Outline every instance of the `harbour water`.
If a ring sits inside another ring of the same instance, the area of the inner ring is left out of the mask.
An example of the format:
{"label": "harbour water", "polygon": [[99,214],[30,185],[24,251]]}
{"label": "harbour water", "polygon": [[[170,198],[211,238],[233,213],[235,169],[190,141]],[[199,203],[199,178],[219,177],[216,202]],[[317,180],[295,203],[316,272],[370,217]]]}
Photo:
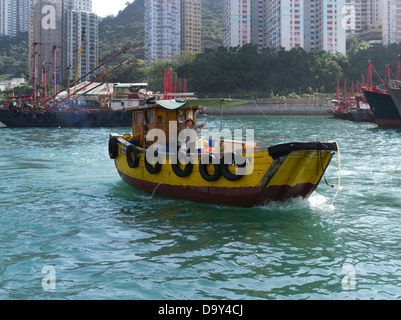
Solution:
{"label": "harbour water", "polygon": [[[282,299],[401,299],[401,167],[399,159],[401,152],[401,129],[379,129],[374,123],[358,123],[333,119],[329,116],[240,116],[241,121],[259,137],[285,136],[287,141],[336,140],[340,145],[341,190],[335,199],[339,174],[337,153],[324,176],[333,189],[322,180],[317,190],[310,199],[299,199],[247,209],[205,205],[147,194],[127,186],[119,177],[107,149],[109,132],[129,133],[131,128],[64,129],[0,128],[0,299],[184,299]],[[227,116],[226,127],[242,128],[235,118]],[[209,119],[207,127],[219,127],[218,117]]]}

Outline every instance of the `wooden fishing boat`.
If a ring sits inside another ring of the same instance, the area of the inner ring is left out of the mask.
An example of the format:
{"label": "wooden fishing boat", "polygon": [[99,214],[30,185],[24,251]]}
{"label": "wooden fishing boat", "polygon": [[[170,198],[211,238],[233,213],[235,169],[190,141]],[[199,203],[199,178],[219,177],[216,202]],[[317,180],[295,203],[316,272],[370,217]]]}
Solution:
{"label": "wooden fishing boat", "polygon": [[[90,127],[108,127],[131,126],[132,122],[132,113],[126,109],[136,106],[149,97],[146,91],[147,84],[117,84],[113,85],[113,92],[107,96],[104,100],[111,100],[106,103],[98,99],[94,101],[84,99],[80,100],[72,98],[66,103],[59,103],[55,101],[41,108],[34,108],[32,102],[32,96],[28,96],[16,97],[12,96],[7,99],[7,102],[0,106],[0,121],[9,127],[73,127],[77,128]],[[98,87],[99,84],[93,82],[93,87]],[[89,88],[87,92],[92,91]],[[143,93],[138,90],[144,91]]]}
{"label": "wooden fishing boat", "polygon": [[26,109],[17,109],[0,108],[0,122],[9,127],[62,127],[69,128],[73,127],[77,128],[100,127],[108,127],[131,126],[132,114],[125,110],[114,110],[110,108],[91,106],[87,106],[77,109],[73,108],[63,109],[34,110]]}
{"label": "wooden fishing boat", "polygon": [[[112,94],[107,94],[109,102],[107,106],[101,100],[100,95],[92,102],[93,91],[100,87],[107,86],[114,79],[128,71],[136,68],[138,64],[133,65],[131,59],[126,60],[90,82],[79,83],[108,62],[127,51],[126,48],[120,51],[63,89],[57,92],[56,79],[53,79],[53,96],[47,98],[46,71],[43,67],[43,98],[38,95],[36,77],[36,45],[35,43],[34,56],[33,91],[32,95],[16,97],[12,94],[8,97],[7,101],[0,106],[0,122],[9,127],[104,127],[131,126],[132,115],[127,109],[132,106],[138,106],[142,100],[148,98],[147,92],[139,94],[147,85],[142,83],[114,86]],[[54,59],[53,66],[57,65]],[[54,70],[53,75],[57,75]]]}
{"label": "wooden fishing boat", "polygon": [[349,112],[352,117],[352,121],[353,120],[357,122],[375,122],[375,119],[372,111],[365,97],[363,96],[355,96],[355,104],[350,108]]}
{"label": "wooden fishing boat", "polygon": [[[118,173],[127,184],[136,188],[150,193],[202,203],[219,204],[238,207],[250,207],[264,204],[273,201],[282,201],[296,197],[309,197],[316,189],[334,154],[338,150],[336,142],[297,142],[263,146],[260,141],[222,138],[222,120],[219,137],[203,139],[196,136],[187,140],[192,131],[186,134],[184,128],[186,119],[192,119],[196,124],[198,111],[205,107],[231,107],[245,102],[221,100],[159,100],[133,109],[132,134],[121,135],[114,133],[109,136],[109,156],[114,160]],[[155,138],[155,132],[160,134]]]}

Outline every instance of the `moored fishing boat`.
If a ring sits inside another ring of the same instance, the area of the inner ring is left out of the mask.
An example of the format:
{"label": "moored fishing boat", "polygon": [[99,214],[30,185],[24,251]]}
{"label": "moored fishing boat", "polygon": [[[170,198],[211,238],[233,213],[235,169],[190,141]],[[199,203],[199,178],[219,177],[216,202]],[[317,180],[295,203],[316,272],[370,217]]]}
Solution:
{"label": "moored fishing boat", "polygon": [[21,109],[4,107],[0,108],[0,122],[9,127],[106,127],[127,126],[131,126],[132,117],[131,113],[125,110],[113,110],[109,108],[94,106],[87,106],[79,108],[54,109],[42,110],[38,111],[22,108]]}
{"label": "moored fishing boat", "polygon": [[401,89],[398,84],[392,88],[389,88],[388,90],[391,97],[397,109],[399,114],[401,115]]}
{"label": "moored fishing boat", "polygon": [[330,102],[334,105],[328,111],[332,114],[334,118],[345,120],[351,120],[350,107],[349,105],[337,100],[333,100]]}
{"label": "moored fishing boat", "polygon": [[365,87],[362,88],[365,96],[374,115],[375,120],[376,124],[380,127],[401,127],[401,117],[393,100],[387,90],[382,90],[375,86],[369,87],[371,88]]}
{"label": "moored fishing boat", "polygon": [[[0,106],[0,121],[9,127],[75,127],[79,128],[86,127],[108,127],[131,126],[132,114],[128,109],[134,106],[138,106],[143,100],[149,97],[146,90],[146,84],[121,84],[119,83],[112,86],[113,93],[104,95],[109,102],[91,101],[71,99],[66,103],[55,103],[39,108],[35,108],[32,104],[32,96],[16,97],[10,96],[4,104]],[[99,84],[94,83],[92,87],[97,87]]]}
{"label": "moored fishing boat", "polygon": [[247,140],[234,139],[222,134],[222,119],[220,131],[214,135],[208,134],[204,137],[204,128],[200,139],[192,128],[185,130],[186,120],[196,123],[198,111],[205,107],[221,107],[224,103],[233,106],[244,102],[221,100],[159,100],[133,109],[132,134],[120,135],[116,133],[110,134],[109,143],[110,158],[114,159],[116,168],[123,181],[136,188],[150,193],[202,203],[220,204],[239,207],[250,207],[264,204],[273,201],[283,201],[296,197],[309,197],[316,189],[338,147],[335,142],[302,142],[284,143],[267,146],[261,146],[261,140],[250,139],[247,132]]}
{"label": "moored fishing boat", "polygon": [[[386,76],[384,82],[380,77],[372,65],[371,61],[369,61],[368,64],[366,80],[366,86],[362,86],[362,90],[367,101],[373,113],[375,120],[376,124],[380,127],[401,127],[401,115],[398,110],[390,94],[388,89],[393,88],[393,81],[390,81],[390,69],[388,65],[386,68]],[[381,80],[382,84],[382,88],[372,84],[372,70],[376,73],[377,77]],[[400,58],[399,60],[399,66],[400,64]]]}
{"label": "moored fishing boat", "polygon": [[[115,57],[128,51],[124,49],[116,54],[70,84],[59,92],[53,86],[53,96],[47,97],[46,73],[44,67],[42,76],[43,80],[43,97],[39,95],[36,82],[36,48],[35,46],[34,63],[34,79],[32,96],[15,97],[11,93],[6,102],[0,105],[0,122],[9,127],[106,127],[131,126],[132,115],[127,109],[132,106],[136,106],[144,99],[148,97],[146,93],[140,95],[139,91],[147,84],[136,84],[140,87],[135,88],[130,84],[124,88],[127,92],[125,96],[121,101],[121,92],[107,93],[105,100],[111,100],[106,104],[100,100],[100,95],[93,100],[93,91],[104,86],[108,87],[111,80],[138,66],[132,65],[129,59],[118,65],[114,66],[107,72],[90,82],[79,83]],[[56,83],[55,78],[52,83]],[[117,86],[114,90],[119,90]]]}
{"label": "moored fishing boat", "polygon": [[332,106],[328,111],[336,118],[347,120],[351,120],[359,122],[375,122],[374,117],[372,112],[366,99],[361,92],[361,86],[359,81],[356,82],[356,90],[354,90],[354,82],[351,83],[351,87],[349,99],[347,99],[347,95],[346,80],[344,80],[344,95],[340,100],[339,89],[339,79],[337,82],[337,92],[336,99],[331,101]]}
{"label": "moored fishing boat", "polygon": [[364,96],[356,96],[355,98],[356,104],[350,108],[349,112],[352,117],[352,120],[359,122],[375,122],[375,119],[371,109]]}

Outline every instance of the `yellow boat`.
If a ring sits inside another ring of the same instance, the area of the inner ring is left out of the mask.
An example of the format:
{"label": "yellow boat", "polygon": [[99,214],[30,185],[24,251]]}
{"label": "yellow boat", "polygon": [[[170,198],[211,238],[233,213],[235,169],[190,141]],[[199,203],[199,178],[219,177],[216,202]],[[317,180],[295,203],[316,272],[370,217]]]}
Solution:
{"label": "yellow boat", "polygon": [[320,142],[316,141],[284,143],[266,146],[261,145],[260,141],[228,139],[222,133],[222,121],[218,137],[204,139],[197,136],[191,136],[195,130],[185,130],[186,120],[191,119],[196,124],[198,112],[205,107],[214,107],[228,104],[232,107],[245,102],[232,100],[195,100],[154,100],[133,109],[132,134],[124,135],[110,134],[109,143],[109,156],[114,160],[118,173],[127,184],[141,190],[154,194],[204,203],[218,204],[239,207],[251,207],[265,204],[272,201],[283,201],[296,197],[307,198],[315,191],[337,149],[336,142]]}

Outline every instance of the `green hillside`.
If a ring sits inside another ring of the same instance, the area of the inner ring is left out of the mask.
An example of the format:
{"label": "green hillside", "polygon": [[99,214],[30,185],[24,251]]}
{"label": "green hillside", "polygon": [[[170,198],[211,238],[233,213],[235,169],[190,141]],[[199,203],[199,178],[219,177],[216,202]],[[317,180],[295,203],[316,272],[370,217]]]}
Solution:
{"label": "green hillside", "polygon": [[0,79],[3,79],[15,77],[25,78],[28,74],[29,59],[28,56],[29,49],[28,42],[28,33],[22,33],[16,37],[11,38],[9,37],[0,37]]}

